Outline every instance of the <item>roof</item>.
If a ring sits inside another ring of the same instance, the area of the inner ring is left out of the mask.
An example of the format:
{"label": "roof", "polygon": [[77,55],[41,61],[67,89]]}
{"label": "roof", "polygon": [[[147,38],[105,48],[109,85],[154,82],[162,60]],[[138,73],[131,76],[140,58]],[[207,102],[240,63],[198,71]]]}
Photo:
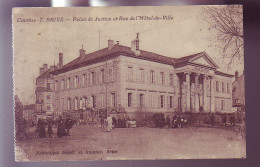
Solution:
{"label": "roof", "polygon": [[[135,54],[135,52],[131,50],[131,47],[124,46],[122,45],[116,44],[110,49],[107,47],[88,54],[87,54],[83,57],[79,57],[73,60],[62,67],[53,71],[53,74],[57,74],[66,72],[86,65],[91,64],[98,61],[104,61],[108,58],[109,59],[110,57],[122,55],[136,58],[141,59],[148,60],[165,64],[174,65],[183,64],[189,62],[191,62],[196,59],[202,56],[206,57],[208,61],[212,64],[214,69],[218,68],[217,64],[215,64],[213,60],[205,53],[207,52],[202,52],[187,56],[179,58],[174,58],[168,57],[158,54],[146,51],[140,50],[140,54]],[[220,72],[216,72],[220,75],[224,75],[229,77],[233,77],[233,75],[227,74]]]}
{"label": "roof", "polygon": [[36,109],[36,105],[35,104],[32,104],[28,105],[24,105],[23,108],[25,110],[35,110]]}
{"label": "roof", "polygon": [[44,73],[37,77],[37,79],[40,78],[47,78],[51,77],[51,72],[57,69],[57,66],[51,66],[51,67],[47,69]]}
{"label": "roof", "polygon": [[215,71],[216,76],[217,75],[220,75],[228,77],[232,77],[231,78],[235,76],[230,74],[229,74],[219,71]]}
{"label": "roof", "polygon": [[137,58],[142,59],[149,60],[166,64],[170,64],[170,65],[174,64],[174,63],[176,59],[168,57],[154,53],[141,50],[140,51],[140,55],[136,55],[134,51],[132,51],[130,47],[125,46],[117,44],[112,47],[114,48],[108,49],[108,47],[102,49],[85,55],[83,58],[79,57],[70,62],[65,65],[60,69],[54,71],[54,74],[65,72],[78,67],[85,65],[97,60],[104,59],[108,56],[113,55],[123,55]]}

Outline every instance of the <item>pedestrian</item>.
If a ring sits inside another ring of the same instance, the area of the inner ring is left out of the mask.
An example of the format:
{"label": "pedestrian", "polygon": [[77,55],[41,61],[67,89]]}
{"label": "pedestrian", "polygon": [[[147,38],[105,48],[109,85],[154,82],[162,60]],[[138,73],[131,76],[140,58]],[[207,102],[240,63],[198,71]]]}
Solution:
{"label": "pedestrian", "polygon": [[177,122],[177,116],[175,114],[173,117],[172,124],[173,128],[177,128],[178,127]]}
{"label": "pedestrian", "polygon": [[167,128],[170,128],[171,126],[170,119],[169,115],[167,115],[166,122]]}
{"label": "pedestrian", "polygon": [[69,136],[70,136],[70,130],[72,127],[72,123],[73,125],[72,120],[70,117],[70,115],[68,115],[66,120],[65,123],[66,135]]}
{"label": "pedestrian", "polygon": [[46,138],[46,137],[45,122],[40,118],[39,118],[37,126],[38,126],[39,134],[39,138]]}
{"label": "pedestrian", "polygon": [[230,121],[231,125],[235,126],[235,116],[233,115],[230,116]]}
{"label": "pedestrian", "polygon": [[226,126],[226,115],[222,115],[222,126]]}
{"label": "pedestrian", "polygon": [[52,128],[52,122],[53,124],[52,119],[49,119],[48,122],[48,126],[47,133],[49,138],[52,138],[53,133]]}
{"label": "pedestrian", "polygon": [[177,126],[178,128],[182,128],[182,126],[181,117],[179,115],[177,118]]}
{"label": "pedestrian", "polygon": [[66,134],[64,123],[64,122],[61,116],[59,116],[59,118],[57,122],[58,127],[57,130],[57,136],[60,138]]}
{"label": "pedestrian", "polygon": [[110,132],[112,129],[112,125],[113,121],[111,116],[109,115],[108,114],[107,121],[107,130]]}
{"label": "pedestrian", "polygon": [[215,118],[213,112],[210,116],[211,127],[212,126],[214,126],[214,120]]}

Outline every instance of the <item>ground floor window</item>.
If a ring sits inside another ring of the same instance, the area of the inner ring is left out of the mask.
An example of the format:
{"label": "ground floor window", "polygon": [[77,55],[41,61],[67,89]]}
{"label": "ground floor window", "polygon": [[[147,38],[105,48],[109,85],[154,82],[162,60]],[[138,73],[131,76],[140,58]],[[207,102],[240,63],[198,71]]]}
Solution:
{"label": "ground floor window", "polygon": [[140,94],[139,97],[139,105],[140,107],[144,107],[144,94]]}
{"label": "ground floor window", "polygon": [[170,96],[169,99],[169,108],[173,108],[173,96]]}
{"label": "ground floor window", "polygon": [[92,96],[92,104],[93,108],[96,108],[96,97],[94,96]]}
{"label": "ground floor window", "polygon": [[128,93],[128,107],[132,107],[132,93]]}
{"label": "ground floor window", "polygon": [[164,95],[160,95],[160,108],[164,108]]}
{"label": "ground floor window", "polygon": [[111,93],[111,105],[112,107],[116,107],[116,94],[115,93]]}
{"label": "ground floor window", "polygon": [[225,110],[225,101],[223,100],[221,100],[221,110]]}

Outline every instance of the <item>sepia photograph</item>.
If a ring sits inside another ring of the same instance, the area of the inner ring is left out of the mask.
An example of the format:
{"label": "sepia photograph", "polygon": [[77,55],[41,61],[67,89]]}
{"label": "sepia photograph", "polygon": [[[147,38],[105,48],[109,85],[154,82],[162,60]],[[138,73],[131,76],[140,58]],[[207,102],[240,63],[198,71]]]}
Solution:
{"label": "sepia photograph", "polygon": [[200,6],[194,6],[98,7],[56,8],[13,8],[12,16],[13,30],[13,51],[14,111],[15,161],[68,161],[91,160],[141,160],[174,159],[246,159],[246,144],[244,60],[243,5],[222,5]]}

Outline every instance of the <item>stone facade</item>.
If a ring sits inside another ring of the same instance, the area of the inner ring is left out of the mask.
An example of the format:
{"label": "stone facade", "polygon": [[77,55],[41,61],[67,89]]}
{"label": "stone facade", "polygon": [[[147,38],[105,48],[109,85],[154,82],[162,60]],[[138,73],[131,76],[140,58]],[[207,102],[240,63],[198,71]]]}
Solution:
{"label": "stone facade", "polygon": [[231,112],[232,104],[232,93],[231,88],[233,75],[223,73],[216,70],[218,67],[208,55],[204,52],[177,59],[171,58],[148,52],[139,50],[139,45],[137,48],[137,39],[132,42],[132,48],[124,46],[118,44],[114,45],[112,40],[108,40],[108,47],[86,55],[84,50],[80,48],[80,54],[78,58],[67,64],[59,68],[53,72],[54,91],[53,98],[53,106],[57,116],[62,114],[79,110],[93,109],[106,109],[119,111],[129,113],[134,113],[135,111],[156,112],[198,112],[203,110],[205,112]]}

